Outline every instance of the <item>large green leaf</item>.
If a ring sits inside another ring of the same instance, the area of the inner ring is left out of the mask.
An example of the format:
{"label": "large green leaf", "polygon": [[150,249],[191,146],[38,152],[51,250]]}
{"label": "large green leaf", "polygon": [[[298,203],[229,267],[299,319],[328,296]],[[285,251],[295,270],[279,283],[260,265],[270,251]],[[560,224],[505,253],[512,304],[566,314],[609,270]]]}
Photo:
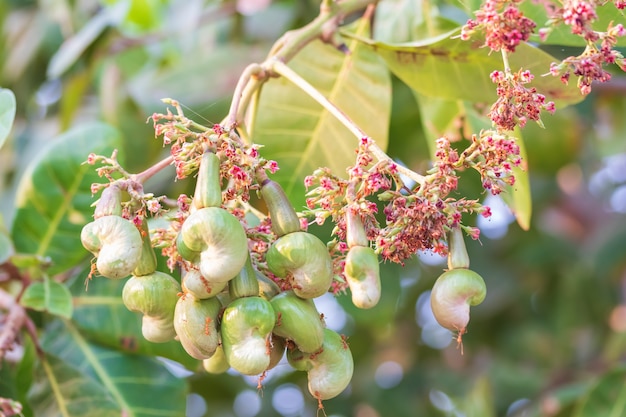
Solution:
{"label": "large green leaf", "polygon": [[34,376],[34,382],[28,394],[28,399],[36,416],[63,417],[75,417],[96,415],[100,417],[120,417],[121,409],[103,386],[85,376],[78,370],[52,355],[46,355],[41,361],[41,366],[37,367]]}
{"label": "large green leaf", "polygon": [[0,88],[0,148],[3,146],[9,134],[12,127],[15,116],[16,108],[16,99],[14,93],[10,90]]}
{"label": "large green leaf", "polygon": [[[49,367],[44,361],[45,379],[41,378],[34,384],[31,394],[33,407],[42,402],[46,405],[46,412],[36,415],[49,416],[72,416],[89,415],[106,416],[110,415],[134,417],[179,417],[185,414],[186,385],[185,381],[174,376],[156,359],[114,351],[88,342],[72,323],[57,321],[48,328],[42,341],[43,348],[50,355],[56,356],[59,360],[52,360],[48,355]],[[77,409],[69,408],[75,404]],[[63,413],[63,408],[69,412]]]}
{"label": "large green leaf", "polygon": [[609,417],[620,417],[626,415],[626,368],[623,366],[610,371],[601,377],[584,398],[580,400],[572,417],[594,417],[598,416]]}
{"label": "large green leaf", "polygon": [[[362,38],[358,39],[381,56],[395,75],[417,92],[426,96],[439,97],[455,100],[459,99],[475,102],[492,102],[496,100],[496,89],[489,76],[492,71],[503,69],[502,57],[497,53],[489,53],[488,48],[480,48],[477,43],[463,41],[458,38],[459,30],[454,30],[441,35],[415,42],[396,44],[385,43]],[[540,92],[559,106],[573,104],[583,99],[574,82],[564,85],[558,77],[541,76],[549,71],[550,64],[557,59],[539,49],[526,44],[521,44],[515,53],[509,56],[510,67],[515,71],[520,68],[528,69],[536,75],[532,85]]]}
{"label": "large green leaf", "polygon": [[35,282],[28,286],[20,299],[20,304],[25,307],[39,311],[43,311],[69,319],[72,315],[73,308],[71,295],[67,287],[45,276],[43,282]]}
{"label": "large green leaf", "polygon": [[[281,78],[269,81],[263,88],[260,100],[257,123],[254,129],[253,140],[265,146],[263,153],[264,157],[277,160],[282,168],[272,177],[282,184],[294,204],[299,208],[304,202],[304,177],[321,166],[328,166],[337,175],[344,176],[347,167],[354,164],[355,150],[358,145],[357,139],[325,109],[286,79]],[[344,54],[316,40],[305,47],[290,63],[290,67],[315,87],[348,116],[383,149],[387,147],[391,99],[391,86],[389,74],[384,65],[370,49],[355,41],[348,42],[349,54]],[[356,22],[354,30],[358,36],[369,36],[369,24],[363,19]]]}
{"label": "large green leaf", "polygon": [[31,164],[19,184],[17,194],[17,212],[14,218],[11,232],[16,251],[50,257],[53,262],[50,272],[57,273],[71,268],[85,258],[87,254],[80,241],[80,233],[83,225],[90,221],[94,210],[91,206],[94,200],[90,189],[91,183],[103,181],[95,172],[94,167],[83,163],[90,152],[108,155],[121,144],[121,138],[117,130],[107,125],[99,123],[90,123],[74,129],[52,140],[50,144]]}
{"label": "large green leaf", "polygon": [[143,338],[141,330],[142,314],[130,312],[122,303],[122,290],[126,280],[110,280],[103,277],[97,277],[90,281],[86,287],[82,278],[88,275],[86,271],[79,275],[70,288],[73,296],[75,313],[73,319],[75,326],[90,340],[102,345],[126,352],[151,356],[159,356],[168,358],[178,362],[189,368],[198,367],[198,361],[190,357],[184,350],[179,342],[174,341],[167,343],[151,343]]}
{"label": "large green leaf", "polygon": [[441,17],[439,13],[439,8],[435,2],[424,0],[382,0],[377,4],[373,32],[373,38],[380,41],[391,43],[409,42],[415,40],[438,35],[456,28],[459,24]]}

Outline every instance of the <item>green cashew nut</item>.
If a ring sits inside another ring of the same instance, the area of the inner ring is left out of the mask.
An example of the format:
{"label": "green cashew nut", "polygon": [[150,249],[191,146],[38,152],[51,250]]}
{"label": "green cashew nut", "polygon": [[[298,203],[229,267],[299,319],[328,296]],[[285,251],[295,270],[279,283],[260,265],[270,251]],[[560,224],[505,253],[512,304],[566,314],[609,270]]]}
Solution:
{"label": "green cashew nut", "polygon": [[272,230],[278,237],[291,233],[301,231],[301,227],[299,219],[294,209],[281,186],[276,182],[269,179],[263,174],[262,179],[261,195],[267,206],[269,211],[272,224]]}
{"label": "green cashew nut", "polygon": [[124,285],[122,296],[123,303],[130,311],[143,313],[142,326],[142,332],[146,340],[156,343],[166,342],[173,339],[176,335],[173,323],[174,312],[180,290],[180,286],[174,278],[167,274],[155,270],[152,274],[131,277]]}
{"label": "green cashew nut", "polygon": [[113,215],[107,215],[96,219],[84,226],[81,232],[81,242],[85,248],[97,257],[96,267],[99,273],[107,278],[118,279],[126,277],[132,273],[139,263],[142,250],[142,238],[140,233],[132,223],[119,216]]}
{"label": "green cashew nut", "polygon": [[276,314],[276,323],[273,332],[277,335],[292,341],[295,343],[299,350],[310,353],[318,351],[322,346],[324,339],[324,324],[316,307],[313,300],[300,298],[292,291],[285,291],[272,298],[270,302]]}
{"label": "green cashew nut", "polygon": [[275,318],[274,310],[269,302],[259,297],[246,297],[233,300],[225,310],[222,318],[221,327],[222,344],[227,361],[232,368],[245,375],[258,375],[265,371],[270,365],[270,336],[274,326]]}
{"label": "green cashew nut", "polygon": [[203,155],[200,163],[193,202],[194,207],[198,209],[209,207],[219,207],[222,202],[222,196],[220,184],[220,159],[216,154],[207,151]]}
{"label": "green cashew nut", "polygon": [[329,290],[333,277],[332,261],[326,246],[320,239],[313,235],[305,232],[293,232],[281,237],[275,241],[266,254],[267,265],[272,272],[278,276],[288,279],[296,295],[303,298],[313,298],[321,296]]}
{"label": "green cashew nut", "polygon": [[340,394],[348,385],[352,377],[354,366],[352,355],[346,341],[337,333],[329,329],[325,329],[324,342],[321,351],[312,354],[303,352],[298,349],[288,350],[287,357],[289,362],[296,370],[307,371],[308,377],[308,388],[311,394],[318,400],[325,400],[333,398]]}
{"label": "green cashew nut", "polygon": [[157,261],[155,253],[152,247],[147,220],[145,219],[141,223],[142,246],[142,250],[138,264],[132,274],[136,276],[148,275],[156,271],[157,265]]}
{"label": "green cashew nut", "polygon": [[249,255],[246,263],[237,276],[228,283],[230,296],[233,300],[238,298],[247,297],[259,296],[259,292],[260,290],[256,272],[252,264]]}
{"label": "green cashew nut", "polygon": [[197,210],[188,217],[183,224],[180,233],[180,240],[184,246],[184,250],[178,249],[180,254],[188,260],[194,262],[199,258],[199,267],[201,275],[211,282],[227,282],[238,274],[245,264],[248,254],[247,237],[244,229],[237,218],[225,210],[215,207],[208,207]]}
{"label": "green cashew nut", "polygon": [[225,289],[229,282],[211,282],[204,278],[200,272],[194,268],[184,273],[182,280],[182,286],[184,292],[192,294],[195,298],[202,299],[210,298],[215,296]]}
{"label": "green cashew nut", "polygon": [[486,286],[482,277],[475,272],[468,269],[452,269],[443,273],[437,280],[432,288],[431,297],[431,306],[435,317],[439,324],[450,330],[458,332],[459,337],[465,333],[470,318],[469,311],[471,306],[475,306],[481,303],[486,297]]}
{"label": "green cashew nut", "polygon": [[464,241],[461,227],[456,226],[451,229],[449,236],[448,265],[449,270],[456,269],[465,269],[469,268],[470,261]]}
{"label": "green cashew nut", "polygon": [[274,368],[280,362],[284,355],[287,344],[287,341],[283,338],[272,333],[270,341],[270,362],[266,370],[270,370]]}
{"label": "green cashew nut", "polygon": [[349,249],[345,262],[344,274],[346,278],[352,294],[352,301],[354,305],[360,308],[366,309],[374,307],[379,301],[381,294],[381,287],[378,257],[372,248],[363,246],[354,246]]}
{"label": "green cashew nut", "polygon": [[198,299],[190,294],[185,294],[179,298],[175,308],[174,317],[174,326],[177,335],[183,347],[188,354],[194,358],[201,360],[209,358],[214,355],[219,343],[219,333],[217,329],[217,320],[221,308],[221,304],[217,298],[203,299]]}

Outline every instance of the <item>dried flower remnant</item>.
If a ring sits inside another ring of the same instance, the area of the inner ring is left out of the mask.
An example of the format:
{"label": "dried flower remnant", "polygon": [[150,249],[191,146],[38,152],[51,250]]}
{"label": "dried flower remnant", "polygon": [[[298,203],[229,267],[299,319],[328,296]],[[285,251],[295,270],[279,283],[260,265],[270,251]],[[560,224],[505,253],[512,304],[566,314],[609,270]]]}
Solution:
{"label": "dried flower remnant", "polygon": [[583,95],[585,95],[591,92],[591,86],[592,82],[608,82],[611,78],[611,74],[604,69],[604,65],[617,64],[622,70],[626,71],[626,62],[623,55],[618,51],[613,49],[617,43],[617,38],[622,37],[626,35],[626,30],[622,24],[614,25],[610,24],[606,32],[596,32],[598,35],[597,39],[601,41],[599,46],[595,43],[589,41],[583,53],[577,56],[571,56],[558,63],[553,63],[550,68],[550,74],[554,76],[560,76],[562,83],[568,84],[571,73],[578,78],[577,85]]}
{"label": "dried flower remnant", "polygon": [[552,114],[555,110],[555,104],[551,101],[547,101],[544,95],[538,93],[535,87],[528,88],[524,85],[531,82],[534,77],[530,71],[526,70],[521,70],[515,73],[509,73],[501,71],[493,71],[491,74],[491,80],[497,84],[497,91],[498,99],[492,106],[489,113],[489,116],[497,130],[512,130],[518,125],[523,128],[528,120],[533,120],[542,125],[540,114],[542,110],[547,111]]}
{"label": "dried flower remnant", "polygon": [[470,19],[463,27],[461,33],[461,39],[469,40],[475,32],[483,32],[485,37],[484,46],[489,47],[493,51],[498,51],[503,50],[507,52],[514,52],[517,46],[522,42],[527,41],[534,30],[536,26],[535,22],[525,16],[517,7],[518,1],[488,0],[484,2],[479,10],[475,12],[475,19]]}

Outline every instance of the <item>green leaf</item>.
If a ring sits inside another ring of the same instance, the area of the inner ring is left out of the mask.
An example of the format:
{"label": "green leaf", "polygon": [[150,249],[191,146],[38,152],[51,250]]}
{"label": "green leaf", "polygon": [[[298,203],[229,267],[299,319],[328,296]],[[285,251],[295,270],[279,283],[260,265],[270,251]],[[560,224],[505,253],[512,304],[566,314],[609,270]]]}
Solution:
{"label": "green leaf", "polygon": [[414,91],[414,95],[419,104],[420,116],[422,120],[424,132],[426,135],[429,152],[432,159],[436,151],[436,140],[441,137],[445,136],[452,141],[458,140],[462,137],[470,137],[472,132],[467,119],[465,102],[458,100],[451,100],[434,97],[425,97]]}
{"label": "green leaf", "polygon": [[[39,381],[31,390],[38,394],[31,404],[43,403],[47,405],[49,412],[35,413],[42,416],[109,415],[135,417],[177,417],[185,414],[186,384],[184,380],[174,377],[157,359],[121,353],[88,342],[72,323],[57,321],[47,329],[41,344],[46,352],[57,357],[59,361],[50,360],[50,367],[44,366],[48,382]],[[79,400],[83,404],[78,407]],[[66,413],[61,412],[65,407]]]}
{"label": "green leaf", "polygon": [[20,300],[20,304],[25,307],[40,311],[47,312],[51,314],[66,318],[71,318],[73,309],[71,293],[66,286],[50,279],[46,276],[42,282],[35,282],[27,287]]}
{"label": "green leaf", "polygon": [[[474,102],[494,102],[496,98],[496,89],[489,76],[492,71],[504,69],[500,54],[490,53],[488,49],[479,47],[476,43],[463,41],[457,38],[458,29],[441,35],[415,42],[398,44],[392,44],[361,38],[357,38],[382,57],[394,74],[418,93],[431,97],[439,97],[455,100],[459,99]],[[529,69],[535,76],[532,86],[559,106],[577,103],[584,98],[577,89],[575,83],[563,84],[558,77],[541,76],[549,71],[549,65],[557,59],[539,49],[526,44],[521,44],[515,53],[509,56],[510,67],[515,71],[520,68]]]}
{"label": "green leaf", "polygon": [[87,378],[78,370],[52,355],[46,355],[41,361],[41,366],[36,368],[34,382],[28,394],[28,399],[36,416],[64,417],[74,417],[98,415],[100,417],[120,417],[121,409],[103,386]]}
{"label": "green leaf", "polygon": [[[278,161],[281,169],[272,177],[283,186],[296,208],[303,204],[305,191],[303,183],[304,177],[321,166],[328,166],[336,175],[344,176],[347,167],[353,165],[358,139],[316,102],[284,78],[270,80],[264,87],[260,99],[257,123],[254,127],[253,140],[265,146],[263,153],[264,157]],[[370,49],[355,41],[350,41],[346,44],[352,53],[344,54],[316,40],[305,47],[290,63],[290,67],[315,87],[348,116],[383,149],[387,147],[391,100],[391,84],[389,75],[384,65]],[[356,22],[354,28],[356,34],[366,37],[369,33],[369,23],[364,19]]]}
{"label": "green leaf", "polygon": [[0,149],[3,146],[11,130],[14,121],[16,110],[16,99],[14,94],[11,90],[0,88]]}
{"label": "green leaf", "polygon": [[515,133],[516,141],[520,149],[520,155],[522,159],[522,167],[513,167],[513,171],[515,178],[515,184],[512,186],[506,186],[506,192],[501,194],[502,200],[506,203],[513,213],[519,226],[524,230],[529,231],[532,213],[532,200],[530,186],[530,181],[528,172],[527,155],[523,137],[520,130],[516,129]]}
{"label": "green leaf", "polygon": [[103,181],[96,173],[94,167],[83,163],[90,152],[108,155],[121,144],[121,137],[116,129],[101,123],[90,123],[74,129],[52,140],[49,146],[33,161],[24,175],[18,187],[16,200],[17,212],[14,218],[11,233],[16,251],[50,257],[54,263],[48,271],[52,274],[64,271],[75,266],[85,258],[87,254],[80,241],[80,233],[83,226],[92,219],[93,209],[91,205],[94,200],[91,194],[90,184]]}
{"label": "green leaf", "polygon": [[178,362],[189,368],[194,368],[198,366],[198,361],[190,357],[184,350],[179,342],[173,341],[166,343],[151,343],[143,338],[141,330],[142,315],[128,310],[124,305],[122,299],[122,292],[125,280],[110,280],[99,276],[88,282],[87,288],[82,278],[88,276],[88,270],[80,274],[70,287],[73,297],[75,313],[73,319],[74,323],[84,336],[93,342],[125,352],[150,356],[161,356]]}
{"label": "green leaf", "polygon": [[439,9],[434,2],[422,0],[383,0],[377,4],[373,30],[375,39],[381,41],[389,43],[400,43],[435,36],[459,27],[457,23],[443,18],[439,15]]}
{"label": "green leaf", "polygon": [[594,417],[598,416],[609,417],[620,417],[626,415],[626,368],[623,365],[604,374],[591,389],[585,397],[580,400],[572,417]]}

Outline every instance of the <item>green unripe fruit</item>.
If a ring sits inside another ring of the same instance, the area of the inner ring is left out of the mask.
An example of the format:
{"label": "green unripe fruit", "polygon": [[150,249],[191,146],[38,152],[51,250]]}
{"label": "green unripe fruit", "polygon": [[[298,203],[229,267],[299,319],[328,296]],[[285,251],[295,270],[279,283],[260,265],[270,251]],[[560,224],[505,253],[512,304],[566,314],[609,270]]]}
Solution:
{"label": "green unripe fruit", "polygon": [[294,232],[281,237],[275,241],[266,254],[267,265],[272,272],[280,277],[288,279],[296,295],[303,298],[313,298],[321,296],[328,291],[333,278],[332,261],[325,244],[320,239],[313,235],[305,232]]}
{"label": "green unripe fruit", "polygon": [[288,361],[296,370],[307,371],[309,392],[318,400],[325,400],[333,398],[340,394],[348,385],[352,377],[354,367],[353,360],[350,350],[345,340],[337,333],[329,329],[325,329],[324,342],[321,351],[313,353],[305,353],[297,349],[290,350],[287,354]]}
{"label": "green unripe fruit", "polygon": [[270,302],[276,314],[276,323],[273,332],[277,335],[294,342],[300,351],[312,353],[317,351],[321,348],[324,338],[324,324],[314,303],[311,299],[303,299],[299,297],[292,291],[286,291],[275,296]]}
{"label": "green unripe fruit", "polygon": [[226,282],[236,276],[243,267],[248,257],[247,237],[244,229],[237,218],[225,210],[215,207],[209,207],[200,209],[189,216],[183,224],[180,232],[182,245],[179,249],[179,253],[188,260],[192,262],[198,262],[200,273],[210,282]]}
{"label": "green unripe fruit", "polygon": [[183,347],[188,354],[194,358],[201,360],[209,358],[215,353],[219,343],[219,333],[217,329],[217,321],[221,306],[220,301],[216,298],[204,299],[198,299],[190,294],[185,294],[179,298],[175,308],[174,317],[174,326],[178,337]]}
{"label": "green unripe fruit", "polygon": [[270,336],[274,326],[275,314],[269,302],[259,297],[247,297],[234,300],[225,310],[222,318],[221,327],[222,346],[228,363],[232,368],[245,375],[258,375],[265,371],[270,365]]}
{"label": "green unripe fruit", "polygon": [[220,344],[217,348],[214,354],[209,358],[203,360],[203,367],[205,371],[211,374],[221,374],[227,371],[230,367],[226,359],[222,346]]}
{"label": "green unripe fruit", "polygon": [[482,277],[475,272],[467,269],[453,269],[445,272],[439,277],[432,288],[431,297],[431,306],[435,317],[439,324],[452,331],[456,331],[461,335],[465,333],[470,317],[469,313],[470,307],[480,304],[486,298],[486,286]]}
{"label": "green unripe fruit", "polygon": [[96,267],[99,273],[107,278],[118,279],[126,277],[132,273],[139,263],[142,250],[142,238],[140,233],[133,224],[121,217],[113,215],[109,215],[98,218],[84,226],[81,232],[81,242],[85,248],[97,257]]}
{"label": "green unripe fruit", "polygon": [[352,246],[349,251],[345,261],[344,274],[352,294],[352,301],[355,306],[365,309],[371,308],[378,304],[381,294],[381,287],[378,257],[372,248],[361,246]]}
{"label": "green unripe fruit", "polygon": [[155,343],[171,341],[176,335],[173,323],[174,312],[180,290],[180,286],[174,278],[167,274],[156,271],[152,274],[132,277],[125,283],[122,294],[123,303],[130,311],[143,313],[142,326],[142,332],[145,339]]}
{"label": "green unripe fruit", "polygon": [[202,299],[210,298],[215,296],[225,289],[229,282],[211,282],[204,278],[199,271],[195,269],[191,269],[185,273],[182,279],[182,286],[184,291],[193,295],[195,298]]}

